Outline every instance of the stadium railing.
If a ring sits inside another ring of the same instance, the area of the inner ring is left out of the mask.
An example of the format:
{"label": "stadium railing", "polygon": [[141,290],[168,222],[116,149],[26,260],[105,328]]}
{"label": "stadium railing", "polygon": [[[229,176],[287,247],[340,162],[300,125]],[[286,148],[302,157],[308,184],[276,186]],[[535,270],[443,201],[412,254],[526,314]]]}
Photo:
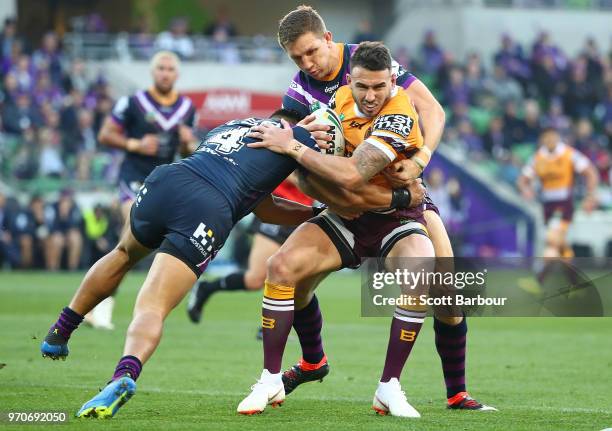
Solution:
{"label": "stadium railing", "polygon": [[[63,40],[64,48],[71,57],[77,57],[89,60],[104,60],[117,59],[126,61],[133,60],[144,60],[149,59],[152,53],[159,49],[156,44],[157,34],[134,34],[122,32],[117,34],[105,33],[67,33]],[[242,62],[272,62],[279,63],[289,61],[279,46],[275,38],[263,36],[229,38],[226,42],[217,42],[209,37],[195,35],[190,37],[194,47],[194,54],[185,59],[189,61]]]}

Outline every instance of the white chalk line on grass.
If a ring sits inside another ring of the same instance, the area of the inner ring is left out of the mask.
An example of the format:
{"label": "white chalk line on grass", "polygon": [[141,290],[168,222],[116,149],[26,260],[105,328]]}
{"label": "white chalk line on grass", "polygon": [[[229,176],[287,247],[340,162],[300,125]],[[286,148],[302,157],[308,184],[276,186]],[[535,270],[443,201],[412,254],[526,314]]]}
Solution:
{"label": "white chalk line on grass", "polygon": [[[243,397],[247,395],[247,391],[242,392],[234,391],[224,391],[197,389],[168,389],[153,387],[147,387],[139,392],[142,393],[153,393],[183,395],[196,395],[213,397],[217,396],[230,397],[236,397],[236,403]],[[601,409],[574,407],[539,406],[527,405],[518,405],[514,404],[502,409],[508,411],[518,410],[541,411],[568,413],[603,414],[612,416],[612,411]],[[368,399],[361,397],[327,396],[326,395],[310,396],[299,395],[299,397],[295,397],[297,402],[301,400],[334,402],[332,401],[348,402],[367,403]],[[85,385],[44,385],[20,384],[12,387],[35,387],[95,390],[95,386]],[[411,398],[411,402],[419,407],[429,403],[429,401],[419,402],[419,399]],[[493,412],[488,414],[497,414]]]}

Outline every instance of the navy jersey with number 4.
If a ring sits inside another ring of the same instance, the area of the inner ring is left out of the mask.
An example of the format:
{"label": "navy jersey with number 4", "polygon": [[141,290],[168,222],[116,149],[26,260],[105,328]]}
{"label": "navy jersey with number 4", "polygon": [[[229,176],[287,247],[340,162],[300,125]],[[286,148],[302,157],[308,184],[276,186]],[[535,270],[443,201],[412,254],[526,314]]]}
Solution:
{"label": "navy jersey with number 4", "polygon": [[[267,149],[250,148],[246,144],[258,141],[246,136],[252,127],[266,123],[280,127],[280,122],[275,119],[266,119],[249,118],[228,122],[212,130],[205,138],[194,154],[176,163],[183,165],[202,178],[224,195],[232,208],[234,222],[248,214],[288,176],[297,168],[298,164],[295,160],[287,156],[277,154]],[[315,141],[305,129],[299,127],[293,129],[295,138],[305,145],[318,151]]]}

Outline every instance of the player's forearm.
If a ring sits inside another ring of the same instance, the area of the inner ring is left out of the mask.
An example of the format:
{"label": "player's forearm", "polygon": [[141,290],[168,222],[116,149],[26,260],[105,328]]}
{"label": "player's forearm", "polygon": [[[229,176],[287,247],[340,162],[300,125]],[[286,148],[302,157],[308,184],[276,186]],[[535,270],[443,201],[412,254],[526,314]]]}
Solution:
{"label": "player's forearm", "polygon": [[593,166],[591,166],[585,170],[586,187],[588,196],[594,196],[596,192],[598,185],[599,181],[598,174],[596,170]]}
{"label": "player's forearm", "polygon": [[419,114],[423,129],[423,140],[424,146],[428,148],[433,153],[436,149],[441,139],[443,133],[445,122],[445,112],[437,102],[435,106],[429,106],[421,111]]}
{"label": "player's forearm", "polygon": [[420,119],[422,125],[424,138],[424,144],[433,154],[439,143],[443,133],[445,121],[445,112],[440,104],[426,86],[421,81],[416,81],[406,90],[410,98],[414,104]]}
{"label": "player's forearm", "polygon": [[305,183],[308,194],[318,200],[331,206],[337,207],[353,211],[366,211],[376,209],[390,208],[391,203],[392,193],[390,189],[372,184],[367,184],[355,190],[350,190],[331,183],[315,175],[309,175],[301,185]]}
{"label": "player's forearm", "polygon": [[135,143],[140,141],[135,139],[131,139],[131,140],[121,133],[114,131],[109,131],[101,130],[98,135],[98,141],[102,144],[110,147],[122,149],[129,151],[131,146],[136,146]]}
{"label": "player's forearm", "polygon": [[361,186],[367,182],[370,178],[364,178],[358,170],[352,158],[325,156],[305,146],[294,139],[291,144],[291,149],[288,154],[309,171],[319,176],[327,179],[334,184],[350,189],[354,189]]}
{"label": "player's forearm", "polygon": [[254,211],[258,218],[265,223],[284,225],[298,225],[313,217],[313,208],[299,203],[274,196],[272,196],[257,207]]}
{"label": "player's forearm", "polygon": [[523,193],[531,187],[531,180],[526,176],[522,174],[518,177],[516,184],[520,192]]}

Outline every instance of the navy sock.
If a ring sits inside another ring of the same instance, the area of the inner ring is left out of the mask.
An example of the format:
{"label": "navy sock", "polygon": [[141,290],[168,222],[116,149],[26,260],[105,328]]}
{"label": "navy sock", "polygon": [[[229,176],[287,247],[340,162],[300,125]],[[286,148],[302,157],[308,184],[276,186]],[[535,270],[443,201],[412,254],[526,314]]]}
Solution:
{"label": "navy sock", "polygon": [[142,364],[140,360],[134,356],[128,355],[122,357],[117,365],[113,376],[112,381],[116,380],[127,374],[135,381],[137,380],[141,372],[142,368]]}
{"label": "navy sock", "polygon": [[302,356],[305,361],[311,364],[318,364],[324,356],[321,334],[323,319],[320,310],[317,297],[314,294],[311,301],[304,309],[294,311],[293,327],[297,333],[302,350]]}
{"label": "navy sock", "polygon": [[230,274],[225,277],[221,278],[211,282],[207,281],[203,281],[202,283],[205,287],[205,290],[211,293],[223,290],[228,291],[247,290],[244,280],[245,272],[238,272]]}
{"label": "navy sock", "polygon": [[454,326],[448,325],[434,317],[435,345],[441,360],[445,383],[447,390],[447,398],[451,398],[458,393],[466,391],[465,376],[465,366],[467,327],[466,317],[464,316],[462,322]]}
{"label": "navy sock", "polygon": [[55,324],[52,325],[49,331],[49,334],[56,334],[62,336],[67,342],[70,337],[73,331],[77,329],[77,328],[83,320],[83,316],[80,315],[68,307],[64,307],[64,308],[60,314],[58,319]]}

